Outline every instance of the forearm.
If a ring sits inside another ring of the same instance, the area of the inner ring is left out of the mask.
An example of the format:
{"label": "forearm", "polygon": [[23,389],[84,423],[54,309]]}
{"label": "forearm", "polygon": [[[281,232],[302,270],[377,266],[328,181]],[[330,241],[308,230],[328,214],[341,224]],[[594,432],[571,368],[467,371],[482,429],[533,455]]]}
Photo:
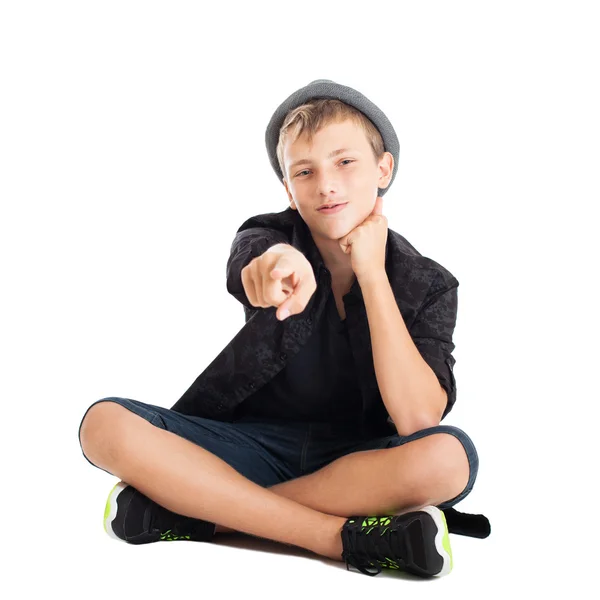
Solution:
{"label": "forearm", "polygon": [[386,273],[382,272],[359,281],[365,304],[370,332],[374,365],[378,385],[384,404],[400,435],[409,435],[415,431],[439,424],[446,398],[446,393],[432,369],[421,356],[411,337],[397,304]]}

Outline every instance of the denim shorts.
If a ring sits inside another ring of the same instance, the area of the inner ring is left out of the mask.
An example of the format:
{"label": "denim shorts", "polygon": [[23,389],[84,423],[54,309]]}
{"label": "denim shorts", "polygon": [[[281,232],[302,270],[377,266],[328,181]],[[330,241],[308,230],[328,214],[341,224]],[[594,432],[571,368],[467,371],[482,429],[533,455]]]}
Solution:
{"label": "denim shorts", "polygon": [[475,446],[467,434],[457,427],[446,425],[440,425],[418,431],[408,436],[393,434],[362,439],[344,427],[331,423],[298,422],[259,418],[247,416],[233,422],[226,422],[182,414],[170,409],[127,398],[107,397],[94,402],[86,411],[79,426],[92,406],[104,401],[116,402],[160,428],[175,433],[207,450],[222,459],[246,478],[263,487],[267,487],[312,473],[343,456],[358,451],[391,448],[437,433],[449,433],[459,439],[465,448],[470,468],[470,473],[467,486],[457,497],[438,505],[440,509],[448,508],[458,503],[470,493],[477,475],[479,462]]}

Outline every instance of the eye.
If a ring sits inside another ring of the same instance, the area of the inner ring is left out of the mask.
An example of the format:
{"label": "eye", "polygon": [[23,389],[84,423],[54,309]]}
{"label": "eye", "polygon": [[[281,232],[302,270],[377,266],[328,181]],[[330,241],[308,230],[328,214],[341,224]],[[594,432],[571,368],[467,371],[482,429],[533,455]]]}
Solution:
{"label": "eye", "polygon": [[[346,163],[350,163],[355,162],[354,160],[350,159],[345,159],[339,163],[341,164]],[[297,177],[307,172],[307,169],[296,174],[295,177]]]}

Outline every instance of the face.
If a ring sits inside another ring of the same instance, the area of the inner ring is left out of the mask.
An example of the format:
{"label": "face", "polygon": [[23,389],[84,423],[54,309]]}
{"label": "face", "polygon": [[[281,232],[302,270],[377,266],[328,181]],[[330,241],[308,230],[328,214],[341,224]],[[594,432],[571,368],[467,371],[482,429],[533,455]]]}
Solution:
{"label": "face", "polygon": [[[307,141],[306,136],[302,135],[294,143],[286,142],[283,153],[285,173],[284,183],[292,209],[297,210],[308,226],[316,243],[332,241],[331,249],[335,248],[336,241],[349,233],[370,215],[375,205],[378,188],[386,188],[392,176],[393,156],[387,151],[377,163],[366,136],[360,127],[350,120],[337,123],[332,123],[324,127],[314,135],[311,146]],[[339,212],[327,214],[317,210],[322,204],[347,203]],[[334,153],[340,149],[347,149],[342,152]]]}

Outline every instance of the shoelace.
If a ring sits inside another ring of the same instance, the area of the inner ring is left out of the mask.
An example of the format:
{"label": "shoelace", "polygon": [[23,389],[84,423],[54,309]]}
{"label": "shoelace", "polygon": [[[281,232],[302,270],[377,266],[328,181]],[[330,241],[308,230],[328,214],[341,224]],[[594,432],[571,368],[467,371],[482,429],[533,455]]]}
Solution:
{"label": "shoelace", "polygon": [[[394,569],[402,569],[404,565],[404,558],[407,553],[405,536],[392,518],[388,516],[363,518],[370,524],[359,529],[346,530],[348,551],[344,551],[342,555],[346,562],[347,570],[351,564],[362,573],[371,576],[381,573],[383,567]],[[375,568],[375,572],[369,571],[367,567]]]}
{"label": "shoelace", "polygon": [[176,524],[173,528],[161,533],[160,538],[163,541],[172,541],[184,539],[189,540],[191,539],[191,535],[188,533],[183,533],[179,531],[179,530]]}

